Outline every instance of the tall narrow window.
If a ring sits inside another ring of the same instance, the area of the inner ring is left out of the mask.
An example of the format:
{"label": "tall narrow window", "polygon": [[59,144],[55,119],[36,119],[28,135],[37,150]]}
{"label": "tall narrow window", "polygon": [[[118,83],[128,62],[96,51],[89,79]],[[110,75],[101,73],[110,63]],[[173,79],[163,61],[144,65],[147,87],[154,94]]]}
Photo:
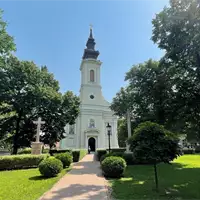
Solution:
{"label": "tall narrow window", "polygon": [[90,70],[90,82],[94,82],[94,70]]}

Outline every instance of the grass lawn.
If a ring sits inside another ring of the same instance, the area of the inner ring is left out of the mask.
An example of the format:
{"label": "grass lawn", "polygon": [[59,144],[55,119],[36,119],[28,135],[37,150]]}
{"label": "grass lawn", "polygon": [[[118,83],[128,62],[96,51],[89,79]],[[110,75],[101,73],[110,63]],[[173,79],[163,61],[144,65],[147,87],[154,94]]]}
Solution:
{"label": "grass lawn", "polygon": [[133,199],[168,199],[172,200],[191,199],[200,199],[200,155],[185,155],[180,157],[173,162],[172,165],[166,164],[158,164],[159,189],[158,195],[155,191],[154,175],[153,166],[144,166],[140,165],[134,166],[128,166],[126,170],[124,178],[119,179],[109,180],[113,190],[112,196],[116,199],[124,199],[128,200]]}
{"label": "grass lawn", "polygon": [[18,170],[8,171],[0,171],[0,200],[36,200],[44,193],[53,186],[53,184],[57,182],[68,170],[69,172],[69,168],[62,170],[62,172],[56,177],[47,179],[40,176],[39,170],[37,169]]}

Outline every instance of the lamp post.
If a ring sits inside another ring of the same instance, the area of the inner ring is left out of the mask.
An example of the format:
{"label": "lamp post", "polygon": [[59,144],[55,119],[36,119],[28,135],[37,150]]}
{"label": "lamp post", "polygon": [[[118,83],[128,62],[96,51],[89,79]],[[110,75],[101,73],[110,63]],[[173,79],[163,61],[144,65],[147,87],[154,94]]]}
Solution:
{"label": "lamp post", "polygon": [[110,146],[110,142],[111,130],[111,125],[108,123],[106,127],[107,129],[108,138],[109,146],[109,154],[111,150]]}

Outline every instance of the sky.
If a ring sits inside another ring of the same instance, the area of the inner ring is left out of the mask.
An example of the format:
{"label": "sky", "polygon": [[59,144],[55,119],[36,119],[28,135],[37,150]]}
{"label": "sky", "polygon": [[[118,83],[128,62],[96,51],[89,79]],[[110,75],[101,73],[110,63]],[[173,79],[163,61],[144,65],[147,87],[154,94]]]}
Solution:
{"label": "sky", "polygon": [[124,78],[126,73],[130,70],[132,66],[146,61],[151,58],[157,60],[161,58],[164,53],[151,41],[152,31],[152,26],[151,22],[156,13],[160,12],[164,6],[168,4],[168,0],[132,0],[88,1],[78,0],[72,1],[68,0],[58,1],[49,1],[45,0],[41,1],[13,1],[0,1],[0,8],[4,10],[3,18],[8,24],[7,32],[14,37],[17,48],[16,56],[22,60],[29,60],[33,61],[39,66],[46,65],[60,83],[60,88],[61,92],[72,91],[79,96],[80,82],[80,65],[83,53],[89,34],[89,25],[93,24],[93,33],[96,43],[96,48],[100,53],[99,60],[102,60],[101,73],[101,82],[103,94],[106,100],[111,101],[121,87],[125,85]]}

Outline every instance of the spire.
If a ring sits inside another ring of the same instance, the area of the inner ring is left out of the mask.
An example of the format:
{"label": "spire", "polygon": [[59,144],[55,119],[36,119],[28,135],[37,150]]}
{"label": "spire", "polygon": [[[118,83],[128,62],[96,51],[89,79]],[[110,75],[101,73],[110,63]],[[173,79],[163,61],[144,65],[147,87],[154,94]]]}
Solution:
{"label": "spire", "polygon": [[95,50],[95,44],[96,44],[94,39],[93,36],[92,29],[92,25],[90,25],[90,34],[86,44],[86,49],[84,50],[83,59],[89,59],[87,58],[97,59],[97,58],[99,54],[99,52]]}
{"label": "spire", "polygon": [[92,27],[94,26],[90,25],[90,34],[89,38],[93,38],[92,29]]}

